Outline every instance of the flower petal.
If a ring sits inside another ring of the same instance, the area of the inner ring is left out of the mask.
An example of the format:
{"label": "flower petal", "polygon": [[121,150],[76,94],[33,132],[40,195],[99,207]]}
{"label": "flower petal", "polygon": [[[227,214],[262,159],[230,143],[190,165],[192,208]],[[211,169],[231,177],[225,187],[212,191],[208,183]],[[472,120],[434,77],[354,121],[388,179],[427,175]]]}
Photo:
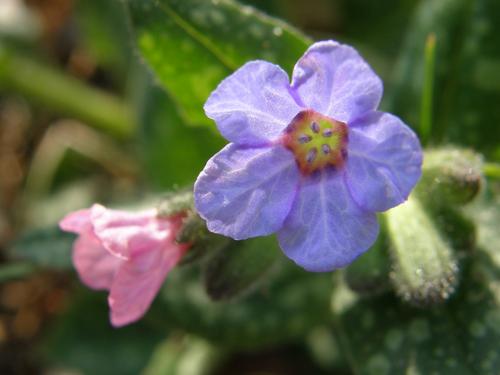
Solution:
{"label": "flower petal", "polygon": [[399,118],[387,113],[375,112],[353,124],[349,130],[348,154],[346,166],[347,183],[354,198],[363,208],[373,211],[384,211],[405,201],[421,175],[422,152],[418,137]]}
{"label": "flower petal", "polygon": [[241,239],[270,234],[281,228],[282,224],[292,205],[299,179],[299,172],[292,153],[281,146],[266,148],[242,148],[234,144],[229,144],[213,157],[209,161],[195,183],[194,195],[196,207],[199,213],[207,222],[208,229],[213,232],[225,235],[237,239]]}
{"label": "flower petal", "polygon": [[113,254],[124,259],[129,259],[133,252],[139,252],[156,246],[163,241],[169,235],[168,224],[168,220],[157,220],[157,211],[153,209],[140,212],[130,212],[107,209],[99,205],[94,205],[91,209],[91,220],[95,234],[100,240],[103,246]]}
{"label": "flower petal", "polygon": [[113,326],[120,327],[138,320],[145,314],[162,285],[167,275],[170,271],[180,260],[186,249],[186,246],[174,243],[173,236],[170,240],[147,251],[139,253],[124,263],[117,273],[109,294],[108,301],[111,312],[111,322]]}
{"label": "flower petal", "polygon": [[342,175],[332,169],[325,169],[312,175],[303,181],[296,200],[288,217],[278,235],[279,242],[286,255],[308,271],[323,272],[346,266],[370,247],[376,239],[378,232],[378,222],[374,213],[365,211],[358,206],[350,195]]}
{"label": "flower petal", "polygon": [[82,282],[89,287],[98,290],[109,290],[116,272],[120,266],[123,260],[109,253],[101,244],[99,240],[94,234],[89,226],[89,231],[82,232],[74,244],[72,257],[74,265]]}
{"label": "flower petal", "polygon": [[324,41],[313,44],[305,53],[297,63],[293,72],[292,87],[298,94],[306,106],[342,122],[349,123],[365,113],[376,109],[382,97],[383,87],[380,79],[354,48],[331,41]]}
{"label": "flower petal", "polygon": [[59,222],[59,226],[61,230],[65,231],[79,234],[87,231],[90,225],[90,209],[83,209],[71,213],[67,215]]}
{"label": "flower petal", "polygon": [[278,66],[264,61],[251,61],[243,66],[231,75],[222,81],[212,93],[205,104],[204,108],[207,116],[216,121],[219,130],[224,137],[231,142],[248,145],[263,145],[279,136],[289,123],[301,109],[290,94],[289,89],[289,79],[286,73]]}

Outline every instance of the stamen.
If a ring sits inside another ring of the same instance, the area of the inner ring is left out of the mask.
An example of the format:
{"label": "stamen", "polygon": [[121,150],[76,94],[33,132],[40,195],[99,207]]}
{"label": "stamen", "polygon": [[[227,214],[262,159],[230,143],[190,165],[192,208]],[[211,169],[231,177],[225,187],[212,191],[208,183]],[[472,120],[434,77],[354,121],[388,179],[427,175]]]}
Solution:
{"label": "stamen", "polygon": [[312,139],[312,137],[308,135],[304,134],[303,134],[298,137],[298,142],[301,144],[307,143],[311,141]]}
{"label": "stamen", "polygon": [[307,163],[311,164],[316,158],[317,154],[317,149],[315,147],[311,149],[307,152],[306,159]]}
{"label": "stamen", "polygon": [[326,137],[331,137],[333,134],[333,130],[330,128],[326,129],[323,132],[323,136]]}
{"label": "stamen", "polygon": [[326,155],[330,153],[331,151],[331,147],[327,144],[322,144],[321,148],[323,153]]}
{"label": "stamen", "polygon": [[319,133],[320,129],[320,127],[318,123],[317,122],[313,121],[310,126],[311,130],[315,133]]}

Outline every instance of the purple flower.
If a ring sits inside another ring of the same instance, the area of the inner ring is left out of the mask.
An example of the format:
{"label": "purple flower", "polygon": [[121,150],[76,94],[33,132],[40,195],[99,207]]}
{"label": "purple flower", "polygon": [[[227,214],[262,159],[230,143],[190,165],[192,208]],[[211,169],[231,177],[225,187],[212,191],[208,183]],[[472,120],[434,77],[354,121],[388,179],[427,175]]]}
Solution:
{"label": "purple flower", "polygon": [[353,48],[333,41],[324,41],[313,44],[300,59],[294,68],[291,85],[287,74],[279,66],[263,61],[251,61],[220,83],[205,104],[205,114],[216,122],[220,132],[230,143],[209,160],[196,182],[194,192],[196,208],[211,231],[237,239],[268,235],[276,232],[281,247],[287,256],[309,271],[327,271],[347,265],[371,246],[377,237],[379,228],[375,212],[384,211],[405,201],[421,174],[422,151],[417,137],[400,119],[391,114],[377,111],[383,89],[381,80]]}

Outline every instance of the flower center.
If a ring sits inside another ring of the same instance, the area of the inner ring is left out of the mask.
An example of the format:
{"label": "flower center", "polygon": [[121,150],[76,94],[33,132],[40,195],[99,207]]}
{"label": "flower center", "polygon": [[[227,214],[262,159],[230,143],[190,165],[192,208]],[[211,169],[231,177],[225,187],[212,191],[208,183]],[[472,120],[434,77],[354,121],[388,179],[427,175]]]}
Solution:
{"label": "flower center", "polygon": [[293,152],[296,160],[300,169],[305,175],[328,166],[341,167],[346,156],[348,126],[344,123],[325,116],[309,109],[299,112],[290,123],[286,129],[283,139],[284,146]]}

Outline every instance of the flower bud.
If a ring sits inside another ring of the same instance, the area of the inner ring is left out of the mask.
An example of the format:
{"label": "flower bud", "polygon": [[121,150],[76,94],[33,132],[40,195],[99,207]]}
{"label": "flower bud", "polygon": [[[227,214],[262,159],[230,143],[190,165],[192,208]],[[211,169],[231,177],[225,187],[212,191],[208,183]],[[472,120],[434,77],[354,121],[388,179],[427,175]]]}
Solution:
{"label": "flower bud", "polygon": [[472,200],[478,194],[481,184],[481,167],[482,161],[480,156],[472,151],[463,149],[453,148],[443,148],[427,151],[425,154],[423,166],[423,174],[421,180],[418,184],[416,190],[417,194],[425,201],[438,205],[449,204],[464,204]]}
{"label": "flower bud", "polygon": [[180,265],[191,263],[199,260],[209,254],[227,247],[232,241],[232,240],[226,237],[212,233],[207,230],[205,222],[195,213],[191,212],[183,221],[182,226],[176,237],[176,241],[179,243],[188,243],[191,245],[190,249],[183,258]]}
{"label": "flower bud", "polygon": [[204,272],[204,281],[206,290],[209,296],[214,300],[220,300],[229,299],[248,291],[269,272],[279,255],[279,251],[276,245],[274,237],[261,237],[238,242],[233,242],[232,245],[217,252],[207,263]]}
{"label": "flower bud", "polygon": [[453,251],[440,234],[420,203],[414,196],[410,196],[407,202],[391,210],[386,213],[388,232],[392,245],[390,249],[393,263],[393,269],[390,275],[397,293],[405,300],[418,305],[431,304],[444,301],[454,292],[457,281],[458,266]]}

